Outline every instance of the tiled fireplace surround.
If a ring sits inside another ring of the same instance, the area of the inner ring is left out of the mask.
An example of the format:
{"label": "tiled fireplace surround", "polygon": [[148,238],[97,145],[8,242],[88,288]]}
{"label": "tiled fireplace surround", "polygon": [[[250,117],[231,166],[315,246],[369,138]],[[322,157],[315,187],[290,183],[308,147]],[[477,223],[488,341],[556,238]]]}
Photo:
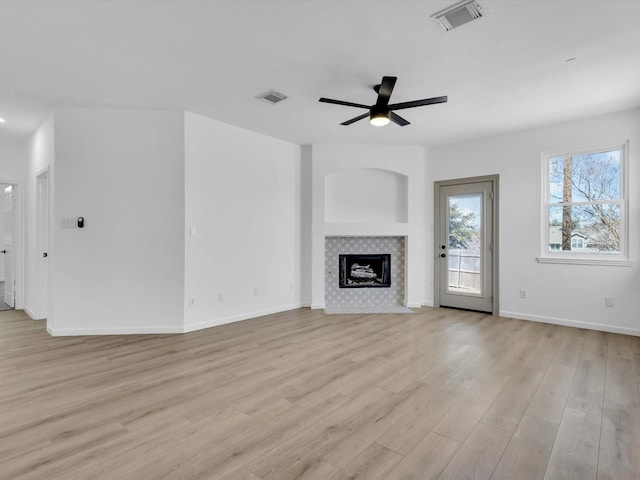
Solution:
{"label": "tiled fireplace surround", "polygon": [[[375,236],[363,236],[349,237],[337,236],[325,238],[325,304],[326,308],[337,307],[370,307],[401,306],[405,305],[405,237]],[[340,254],[387,254],[391,254],[391,286],[387,288],[339,288],[339,277],[338,258]]]}

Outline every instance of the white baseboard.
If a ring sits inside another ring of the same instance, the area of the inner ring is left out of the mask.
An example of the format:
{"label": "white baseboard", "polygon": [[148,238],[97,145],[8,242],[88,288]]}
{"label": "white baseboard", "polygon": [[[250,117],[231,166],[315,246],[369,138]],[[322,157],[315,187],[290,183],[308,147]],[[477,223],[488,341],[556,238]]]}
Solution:
{"label": "white baseboard", "polygon": [[143,334],[174,334],[183,333],[183,328],[179,327],[158,327],[140,326],[107,328],[67,329],[54,328],[47,324],[47,332],[53,336],[80,336],[103,335],[120,335]]}
{"label": "white baseboard", "polygon": [[499,316],[511,318],[552,324],[578,328],[593,330],[637,336],[640,336],[640,329],[635,328],[621,327],[604,324],[592,323],[575,320],[526,314],[517,312],[500,311]]}
{"label": "white baseboard", "polygon": [[205,321],[187,325],[183,328],[183,333],[186,333],[199,330],[236,322],[272,314],[279,313],[304,307],[302,304],[290,304],[263,310],[250,312],[226,317],[212,319]]}
{"label": "white baseboard", "polygon": [[53,336],[74,336],[97,335],[120,335],[143,334],[178,334],[190,332],[221,325],[249,319],[290,310],[301,308],[302,304],[292,304],[264,310],[251,312],[245,314],[213,319],[202,322],[176,327],[132,326],[128,327],[69,329],[65,329],[55,328],[47,325],[47,331]]}
{"label": "white baseboard", "polygon": [[23,308],[24,312],[33,320],[44,320],[41,318],[37,318],[37,317],[33,311],[27,306],[25,305]]}
{"label": "white baseboard", "polygon": [[426,306],[433,306],[433,302],[431,301],[427,301],[423,300],[419,302],[411,302],[406,305],[409,308],[420,308]]}

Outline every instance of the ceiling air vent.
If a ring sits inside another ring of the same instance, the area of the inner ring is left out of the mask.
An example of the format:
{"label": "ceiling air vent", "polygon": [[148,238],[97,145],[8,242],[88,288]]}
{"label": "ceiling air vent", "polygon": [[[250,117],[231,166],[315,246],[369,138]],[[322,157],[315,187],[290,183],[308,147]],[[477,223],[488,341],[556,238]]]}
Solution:
{"label": "ceiling air vent", "polygon": [[440,25],[445,31],[449,31],[460,26],[477,19],[483,16],[483,12],[479,4],[474,0],[464,0],[458,3],[431,16],[431,17],[436,19]]}
{"label": "ceiling air vent", "polygon": [[261,94],[255,97],[259,99],[263,100],[272,104],[275,104],[287,98],[287,96],[283,94],[272,89]]}

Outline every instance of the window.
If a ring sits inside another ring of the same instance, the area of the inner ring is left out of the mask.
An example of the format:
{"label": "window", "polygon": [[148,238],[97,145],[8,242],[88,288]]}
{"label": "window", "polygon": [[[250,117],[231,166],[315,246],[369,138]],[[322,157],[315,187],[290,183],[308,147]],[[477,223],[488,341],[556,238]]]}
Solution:
{"label": "window", "polygon": [[538,260],[543,262],[627,264],[626,237],[626,155],[627,143],[595,148],[543,154],[544,168],[543,242],[542,257]]}

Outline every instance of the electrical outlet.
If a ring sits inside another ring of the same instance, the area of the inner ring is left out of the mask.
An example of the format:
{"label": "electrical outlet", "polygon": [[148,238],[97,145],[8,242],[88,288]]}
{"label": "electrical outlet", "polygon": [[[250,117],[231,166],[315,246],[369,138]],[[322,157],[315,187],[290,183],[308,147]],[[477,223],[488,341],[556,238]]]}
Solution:
{"label": "electrical outlet", "polygon": [[528,297],[528,293],[526,289],[521,289],[520,292],[520,298],[523,299],[527,299]]}

